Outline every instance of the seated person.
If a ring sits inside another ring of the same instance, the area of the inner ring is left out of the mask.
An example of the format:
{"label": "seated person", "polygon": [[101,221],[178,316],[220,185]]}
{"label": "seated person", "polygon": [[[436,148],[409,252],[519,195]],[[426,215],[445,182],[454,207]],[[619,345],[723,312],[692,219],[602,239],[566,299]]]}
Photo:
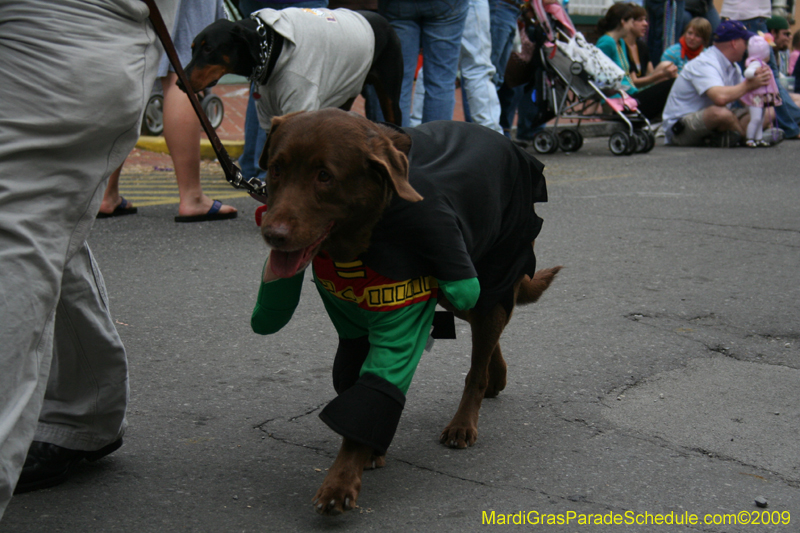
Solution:
{"label": "seated person", "polygon": [[[715,32],[714,44],[702,52],[698,57],[686,64],[672,87],[663,115],[666,143],[679,146],[738,146],[745,133],[745,129],[749,121],[749,116],[746,108],[731,109],[731,105],[748,92],[768,84],[772,75],[768,67],[760,68],[753,78],[745,79],[738,64],[742,59],[747,49],[747,40],[755,34],[748,31],[741,22],[728,20],[720,23]],[[772,121],[774,114],[765,112],[765,125]],[[765,131],[765,138],[771,137]]]}
{"label": "seated person", "polygon": [[778,16],[774,16],[767,20],[766,25],[770,35],[772,36],[773,46],[778,72],[784,76],[790,76],[792,71],[789,68],[789,50],[792,37],[788,22],[784,17]]}
{"label": "seated person", "polygon": [[[784,17],[778,16],[772,16],[766,23],[769,33],[772,37],[773,46],[776,70],[774,74],[779,83],[783,83],[787,82],[786,78],[793,76],[794,68],[794,64],[791,60],[790,44],[792,40],[792,35],[787,21]],[[789,95],[796,106],[800,107],[800,94],[796,94],[796,79],[794,85],[783,85],[787,90]],[[795,53],[795,63],[797,55]],[[793,41],[791,46],[794,47]]]}
{"label": "seated person", "polygon": [[788,62],[788,72],[794,73],[795,71],[797,60],[800,55],[800,29],[793,34],[791,46],[792,49],[789,55]]}
{"label": "seated person", "polygon": [[667,48],[661,57],[661,61],[669,61],[676,65],[679,73],[687,63],[699,55],[709,43],[712,32],[711,25],[706,18],[697,17],[690,20],[684,33],[679,42]]}
{"label": "seated person", "polygon": [[[640,56],[636,62],[641,70],[636,71],[632,67],[626,40],[629,36],[643,36],[647,29],[646,12],[642,7],[635,4],[618,3],[611,6],[606,15],[597,23],[598,30],[603,34],[595,45],[617,64],[626,74],[622,84],[623,90],[639,102],[639,110],[647,119],[654,119],[661,116],[671,86],[677,74],[677,68],[670,63],[661,63],[647,75],[647,63],[642,63]],[[637,47],[637,55],[643,48]],[[637,71],[644,75],[636,75]]]}

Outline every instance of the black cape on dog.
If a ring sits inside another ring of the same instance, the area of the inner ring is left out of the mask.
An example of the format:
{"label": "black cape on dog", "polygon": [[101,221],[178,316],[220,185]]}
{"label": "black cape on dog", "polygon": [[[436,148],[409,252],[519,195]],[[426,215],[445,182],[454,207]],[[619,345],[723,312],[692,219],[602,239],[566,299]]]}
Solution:
{"label": "black cape on dog", "polygon": [[513,285],[524,274],[533,275],[537,264],[531,243],[541,230],[542,220],[535,213],[533,203],[547,201],[546,186],[541,163],[504,136],[480,125],[454,121],[439,121],[401,130],[412,138],[409,156],[409,183],[425,198],[421,202],[411,202],[395,197],[374,230],[369,250],[360,257],[373,270],[392,279],[405,280],[428,274],[445,282],[478,277],[481,291],[475,311],[486,312],[499,302],[509,313],[513,305]]}

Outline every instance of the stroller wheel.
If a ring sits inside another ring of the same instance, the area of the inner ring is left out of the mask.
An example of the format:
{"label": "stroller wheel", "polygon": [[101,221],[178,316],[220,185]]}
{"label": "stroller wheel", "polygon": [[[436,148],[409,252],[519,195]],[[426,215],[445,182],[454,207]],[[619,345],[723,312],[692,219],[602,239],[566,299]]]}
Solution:
{"label": "stroller wheel", "polygon": [[159,136],[163,133],[163,96],[159,94],[155,94],[150,97],[146,106],[142,123],[141,131],[142,135]]}
{"label": "stroller wheel", "polygon": [[646,148],[643,153],[646,153],[650,151],[655,147],[656,143],[656,139],[655,135],[652,131],[648,130],[647,129],[646,133],[648,141],[648,144]]}
{"label": "stroller wheel", "polygon": [[637,153],[646,153],[652,150],[655,145],[655,136],[650,130],[634,130],[634,136]]}
{"label": "stroller wheel", "polygon": [[208,93],[204,95],[201,101],[201,105],[207,116],[212,127],[216,130],[222,123],[224,116],[224,107],[222,99],[209,91]]}
{"label": "stroller wheel", "polygon": [[565,152],[574,152],[579,150],[583,144],[583,136],[575,129],[563,129],[558,132],[558,144],[560,149]]}
{"label": "stroller wheel", "polygon": [[551,154],[557,151],[559,144],[554,134],[547,130],[542,130],[535,134],[533,138],[533,146],[536,151],[541,154]]}
{"label": "stroller wheel", "polygon": [[612,134],[609,139],[609,150],[615,155],[630,155],[630,150],[635,147],[634,141],[626,131],[617,131]]}
{"label": "stroller wheel", "polygon": [[635,130],[633,133],[633,139],[636,153],[645,153],[647,150],[649,142],[646,132],[642,130]]}

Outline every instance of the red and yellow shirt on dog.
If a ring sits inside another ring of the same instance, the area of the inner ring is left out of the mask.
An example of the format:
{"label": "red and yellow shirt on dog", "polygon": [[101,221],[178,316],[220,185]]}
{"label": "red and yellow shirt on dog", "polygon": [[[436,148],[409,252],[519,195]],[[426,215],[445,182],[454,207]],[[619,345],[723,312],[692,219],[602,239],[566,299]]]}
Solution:
{"label": "red and yellow shirt on dog", "polygon": [[[406,394],[422,353],[427,343],[440,289],[454,306],[460,309],[468,309],[475,305],[480,292],[477,278],[448,282],[442,282],[430,276],[398,281],[382,276],[358,260],[345,263],[335,262],[323,252],[313,259],[314,282],[340,338],[351,339],[368,336],[370,344],[369,354],[361,369],[361,374],[370,373],[387,380]],[[256,333],[271,334],[281,329],[290,319],[299,301],[304,273],[300,272],[292,278],[262,283],[250,324]]]}
{"label": "red and yellow shirt on dog", "polygon": [[399,282],[379,274],[368,267],[361,260],[345,263],[334,262],[323,252],[314,259],[313,264],[316,281],[333,296],[345,301],[355,303],[363,310],[380,312],[393,311],[397,309],[436,298],[438,290],[438,284],[435,278],[428,276]]}

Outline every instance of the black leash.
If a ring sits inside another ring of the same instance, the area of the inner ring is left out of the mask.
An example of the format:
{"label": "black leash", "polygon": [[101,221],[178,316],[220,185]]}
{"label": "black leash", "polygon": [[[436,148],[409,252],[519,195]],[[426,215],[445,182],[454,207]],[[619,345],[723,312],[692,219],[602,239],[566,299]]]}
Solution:
{"label": "black leash", "polygon": [[219,162],[225,174],[226,179],[233,187],[246,190],[254,195],[264,196],[266,185],[256,177],[245,179],[239,167],[233,162],[216,133],[204,111],[195,93],[191,90],[191,86],[178,57],[168,31],[154,0],[143,0],[148,7],[150,12],[149,17],[173,67],[187,94],[206,134],[210,141]]}

